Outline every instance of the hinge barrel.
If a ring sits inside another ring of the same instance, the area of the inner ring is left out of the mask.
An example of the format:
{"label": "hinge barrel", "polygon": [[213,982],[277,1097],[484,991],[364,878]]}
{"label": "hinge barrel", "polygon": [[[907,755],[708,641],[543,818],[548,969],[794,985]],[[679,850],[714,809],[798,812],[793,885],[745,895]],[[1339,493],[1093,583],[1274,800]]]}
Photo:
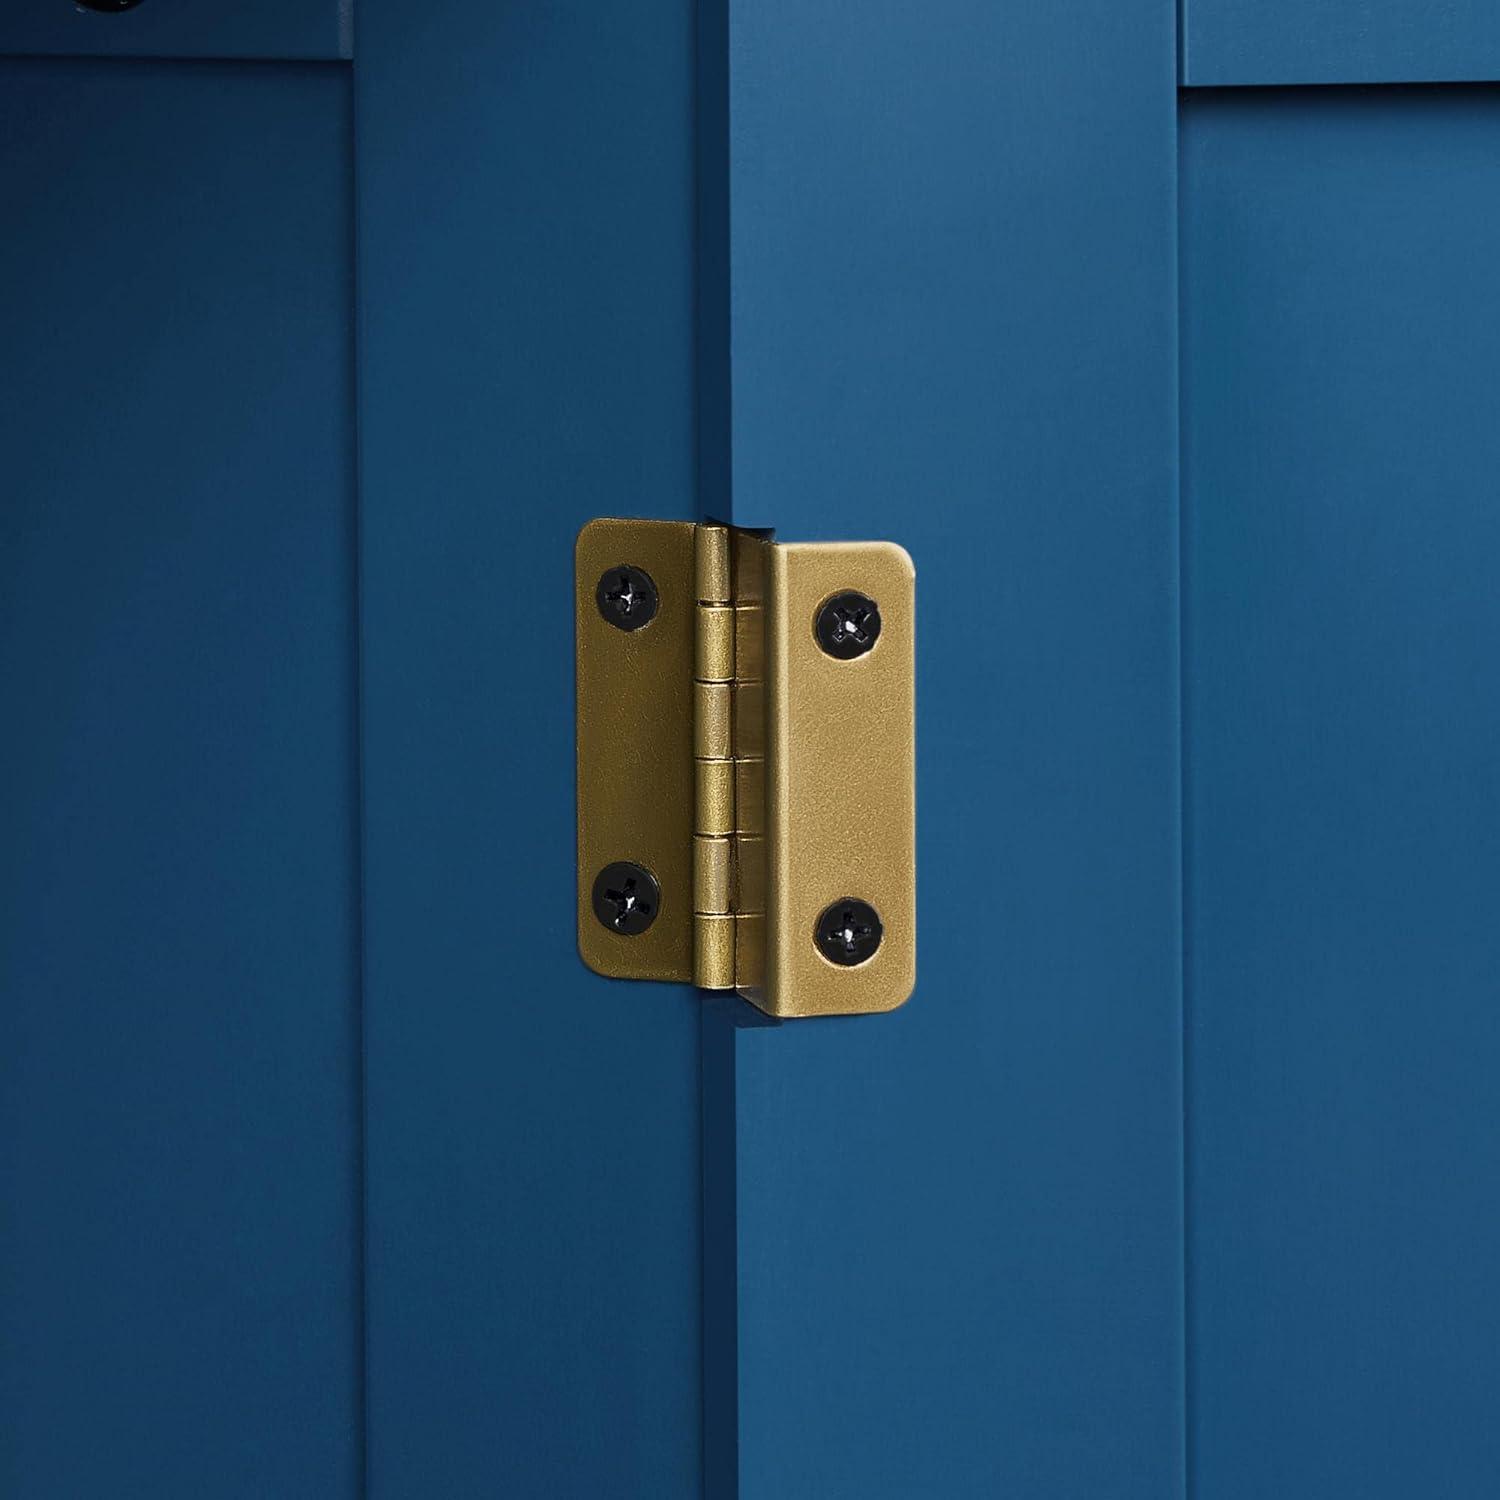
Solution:
{"label": "hinge barrel", "polygon": [[733,742],[734,617],[731,576],[730,537],[727,527],[700,525],[695,538],[695,670],[694,703],[695,806],[693,875],[694,981],[701,989],[732,989],[735,983],[733,893],[735,806]]}

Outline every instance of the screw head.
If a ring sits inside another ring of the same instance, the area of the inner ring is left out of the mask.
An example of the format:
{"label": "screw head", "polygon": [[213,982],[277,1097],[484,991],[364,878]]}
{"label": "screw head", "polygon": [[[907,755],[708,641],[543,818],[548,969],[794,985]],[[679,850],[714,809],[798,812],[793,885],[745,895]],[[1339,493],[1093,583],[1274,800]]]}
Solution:
{"label": "screw head", "polygon": [[870,651],[878,640],[882,624],[879,609],[874,600],[859,592],[849,591],[834,595],[821,605],[815,620],[814,632],[820,647],[829,656],[842,660],[854,659]]}
{"label": "screw head", "polygon": [[882,940],[883,925],[877,912],[870,904],[857,898],[847,897],[828,905],[818,919],[815,931],[815,942],[822,956],[836,965],[850,967],[862,964],[874,955]]}
{"label": "screw head", "polygon": [[75,0],[81,7],[99,12],[120,12],[136,7],[142,0]]}
{"label": "screw head", "polygon": [[645,932],[654,922],[660,907],[660,888],[654,876],[642,866],[631,862],[616,862],[603,867],[593,884],[592,905],[596,916],[603,926],[622,935],[633,936]]}
{"label": "screw head", "polygon": [[629,564],[622,564],[604,571],[596,588],[596,599],[600,613],[610,624],[627,631],[634,631],[650,623],[659,608],[659,596],[655,584],[646,572]]}

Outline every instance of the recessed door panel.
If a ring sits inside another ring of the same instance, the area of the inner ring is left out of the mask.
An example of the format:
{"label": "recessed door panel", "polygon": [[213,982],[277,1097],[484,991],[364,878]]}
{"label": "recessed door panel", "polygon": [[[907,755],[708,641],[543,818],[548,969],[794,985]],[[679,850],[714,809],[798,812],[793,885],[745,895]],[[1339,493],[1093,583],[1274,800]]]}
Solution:
{"label": "recessed door panel", "polygon": [[26,60],[0,63],[0,309],[6,378],[0,409],[0,703],[0,1323],[0,1492],[17,1500],[75,1496],[338,1498],[358,1494],[361,1446],[358,903],[348,77],[332,69]]}
{"label": "recessed door panel", "polygon": [[1500,1488],[1493,1392],[1500,1383],[1500,1124],[1497,1117],[1500,842],[1500,504],[1496,378],[1500,355],[1500,94],[1460,89],[1192,95],[1183,134],[1189,1238],[1194,1489],[1215,1498],[1482,1495]]}

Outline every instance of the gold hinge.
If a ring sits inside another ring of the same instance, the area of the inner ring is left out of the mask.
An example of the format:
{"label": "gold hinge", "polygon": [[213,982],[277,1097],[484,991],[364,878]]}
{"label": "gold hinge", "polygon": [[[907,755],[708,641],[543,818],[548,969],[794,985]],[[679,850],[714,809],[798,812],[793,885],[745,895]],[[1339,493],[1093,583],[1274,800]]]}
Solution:
{"label": "gold hinge", "polygon": [[914,570],[906,551],[890,543],[782,544],[761,533],[719,525],[600,518],[583,527],[576,546],[578,874],[578,947],[590,968],[613,977],[690,981],[705,989],[734,990],[774,1017],[883,1012],[904,1003],[915,984],[914,761]]}

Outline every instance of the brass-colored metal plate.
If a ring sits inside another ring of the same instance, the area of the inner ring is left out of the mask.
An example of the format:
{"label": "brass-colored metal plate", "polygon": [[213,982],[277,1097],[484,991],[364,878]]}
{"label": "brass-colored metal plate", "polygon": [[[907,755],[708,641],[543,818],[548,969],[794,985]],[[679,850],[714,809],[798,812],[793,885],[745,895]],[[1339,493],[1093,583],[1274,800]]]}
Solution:
{"label": "brass-colored metal plate", "polygon": [[[578,707],[578,933],[584,962],[602,974],[732,987],[774,1017],[883,1012],[904,1003],[915,984],[914,570],[906,552],[891,543],[774,544],[766,536],[680,522],[597,520],[585,527],[577,542],[575,587]],[[651,870],[661,889],[660,911],[645,933],[624,937],[601,924],[593,913],[592,888],[597,871],[614,861],[633,861]],[[884,937],[872,958],[852,968],[829,963],[815,943],[816,921],[828,905],[851,896],[870,903],[880,915]],[[854,589],[875,599],[883,625],[874,649],[850,661],[823,653],[813,627],[819,608],[832,595]],[[626,563],[650,574],[660,601],[655,618],[639,630],[623,631],[602,618],[595,597],[601,575]]]}
{"label": "brass-colored metal plate", "polygon": [[[575,548],[577,699],[578,941],[585,964],[605,976],[685,981],[693,979],[694,687],[697,598],[694,524],[687,522],[599,519],[583,527]],[[634,937],[617,934],[599,923],[591,907],[594,876],[606,864],[622,860],[638,863],[653,873],[661,889],[660,911],[650,928]],[[602,618],[594,598],[601,574],[624,563],[643,569],[655,583],[660,605],[650,624],[633,631],[620,630]]]}
{"label": "brass-colored metal plate", "polygon": [[[915,850],[914,567],[906,551],[891,543],[774,544],[765,548],[766,914],[763,984],[741,992],[767,1013],[784,1017],[889,1011],[905,1002],[915,986]],[[823,653],[814,634],[815,615],[827,598],[850,589],[869,595],[879,606],[883,626],[875,648],[854,660],[837,660]],[[852,896],[873,904],[883,923],[883,939],[872,957],[856,967],[840,967],[825,959],[813,941],[817,920],[827,905]]]}

